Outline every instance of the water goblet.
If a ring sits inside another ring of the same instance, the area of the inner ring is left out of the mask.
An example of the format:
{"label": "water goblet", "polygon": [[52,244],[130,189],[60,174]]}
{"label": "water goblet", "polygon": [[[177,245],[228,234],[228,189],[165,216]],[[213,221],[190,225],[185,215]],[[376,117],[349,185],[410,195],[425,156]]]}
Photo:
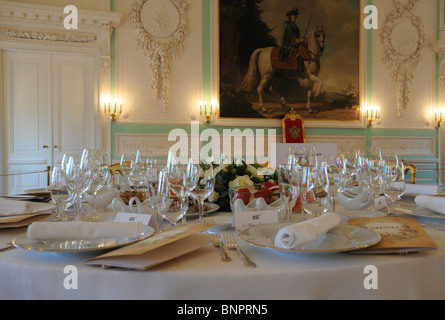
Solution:
{"label": "water goblet", "polygon": [[73,195],[69,191],[66,182],[65,178],[60,167],[55,165],[51,170],[50,177],[50,183],[48,189],[50,193],[52,199],[56,207],[54,215],[52,221],[58,221],[69,220],[69,218],[66,214],[66,210],[72,205],[73,201]]}
{"label": "water goblet", "polygon": [[175,194],[171,192],[169,179],[165,171],[161,170],[159,174],[157,197],[157,208],[160,216],[161,216],[166,220],[174,227],[175,227],[178,221],[182,219],[185,215],[188,209],[188,200],[185,198],[175,196]]}
{"label": "water goblet", "polygon": [[306,167],[302,168],[301,197],[302,206],[305,213],[306,213],[313,217],[317,217],[327,212],[330,206],[330,201],[329,190],[330,184],[326,166],[321,166],[320,168]]}
{"label": "water goblet", "polygon": [[392,215],[393,211],[396,201],[401,199],[401,197],[405,192],[406,183],[405,180],[404,165],[400,161],[399,165],[395,166],[392,164],[386,166],[385,168],[384,177],[383,192],[385,196],[389,201],[387,205],[387,215]]}
{"label": "water goblet", "polygon": [[299,186],[295,175],[296,173],[293,166],[288,164],[289,165],[279,165],[278,170],[278,182],[280,194],[282,200],[285,205],[286,210],[286,214],[283,221],[291,222],[292,218],[292,210],[296,203],[297,199],[299,195]]}
{"label": "water goblet", "polygon": [[214,174],[213,165],[211,162],[206,162],[201,165],[203,169],[203,174],[199,178],[195,188],[192,190],[190,192],[191,197],[198,202],[199,206],[199,218],[198,222],[203,224],[203,212],[204,200],[206,199],[213,193],[215,185],[215,178]]}

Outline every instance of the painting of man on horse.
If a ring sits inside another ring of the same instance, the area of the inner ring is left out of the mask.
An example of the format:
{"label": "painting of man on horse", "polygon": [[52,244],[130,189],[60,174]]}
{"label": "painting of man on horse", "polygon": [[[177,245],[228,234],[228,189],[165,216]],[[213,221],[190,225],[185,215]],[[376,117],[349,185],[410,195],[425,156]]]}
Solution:
{"label": "painting of man on horse", "polygon": [[[358,26],[356,28],[357,34],[351,33],[351,22],[347,21],[334,24],[332,14],[349,13],[360,18],[360,10],[352,0],[339,0],[334,3],[340,7],[333,10],[333,3],[320,0],[300,0],[297,8],[294,1],[288,0],[278,2],[273,0],[220,0],[220,118],[282,118],[292,107],[306,119],[359,120],[359,54],[357,50],[359,41]],[[341,52],[349,49],[349,61],[344,60],[345,55]],[[287,10],[282,11],[285,4],[290,4]],[[335,30],[330,32],[328,28]]]}

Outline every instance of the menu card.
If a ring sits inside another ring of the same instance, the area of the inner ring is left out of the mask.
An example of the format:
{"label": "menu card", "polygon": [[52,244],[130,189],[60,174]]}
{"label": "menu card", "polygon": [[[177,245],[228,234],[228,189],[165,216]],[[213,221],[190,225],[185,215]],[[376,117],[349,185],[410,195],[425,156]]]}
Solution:
{"label": "menu card", "polygon": [[210,224],[192,224],[190,225],[180,226],[155,235],[145,240],[136,243],[104,254],[84,262],[88,265],[100,265],[104,267],[114,267],[139,270],[145,270],[196,250],[214,240],[215,237],[196,233],[214,226]]}
{"label": "menu card", "polygon": [[352,219],[348,221],[348,224],[369,229],[377,233],[381,236],[381,241],[377,244],[368,248],[356,250],[350,253],[359,254],[401,253],[417,252],[424,250],[434,250],[438,247],[422,227],[416,219],[410,218],[388,217],[374,217],[372,218],[364,218]]}
{"label": "menu card", "polygon": [[51,213],[41,213],[43,214],[38,214],[22,215],[18,216],[0,217],[0,229],[17,228],[27,226],[36,221],[42,220],[43,219],[49,216],[51,216]]}

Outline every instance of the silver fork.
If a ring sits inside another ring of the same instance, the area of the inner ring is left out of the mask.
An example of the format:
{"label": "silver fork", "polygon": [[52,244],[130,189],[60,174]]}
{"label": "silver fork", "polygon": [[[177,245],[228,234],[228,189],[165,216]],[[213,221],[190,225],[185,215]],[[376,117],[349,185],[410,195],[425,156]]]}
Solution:
{"label": "silver fork", "polygon": [[0,252],[4,252],[9,251],[15,248],[14,244],[13,246],[12,243],[8,243],[7,245],[9,246],[0,249]]}
{"label": "silver fork", "polygon": [[224,245],[227,249],[232,250],[237,250],[240,254],[244,262],[244,265],[248,267],[257,267],[255,263],[247,256],[245,254],[242,250],[238,245],[238,244],[233,236],[234,235],[229,235],[225,234],[224,237]]}
{"label": "silver fork", "polygon": [[228,262],[232,260],[226,251],[224,247],[223,242],[220,235],[217,235],[215,240],[213,241],[213,245],[216,247],[221,249],[221,260],[225,262]]}

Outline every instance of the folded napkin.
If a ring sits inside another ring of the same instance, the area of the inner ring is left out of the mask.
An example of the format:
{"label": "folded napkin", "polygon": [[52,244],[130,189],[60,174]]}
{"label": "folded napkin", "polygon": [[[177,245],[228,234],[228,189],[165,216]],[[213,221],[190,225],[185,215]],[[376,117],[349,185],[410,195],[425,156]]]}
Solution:
{"label": "folded napkin", "polygon": [[12,200],[10,199],[0,198],[0,216],[6,216],[32,213],[34,209],[32,204],[31,202],[23,201]]}
{"label": "folded napkin", "polygon": [[323,235],[340,223],[340,216],[333,212],[328,212],[319,217],[315,218],[282,228],[277,234],[275,238],[275,245],[280,248],[285,249],[292,249],[298,246],[303,245]]}
{"label": "folded napkin", "polygon": [[117,223],[105,222],[33,222],[28,228],[27,233],[28,239],[37,241],[40,240],[88,240],[114,238],[136,238],[141,234],[142,228],[142,223],[140,222]]}
{"label": "folded napkin", "polygon": [[415,197],[415,203],[419,206],[423,207],[441,214],[445,214],[445,197],[439,197],[427,195],[419,195]]}
{"label": "folded napkin", "polygon": [[439,189],[438,185],[429,185],[423,184],[425,185],[419,184],[406,184],[405,190],[405,194],[427,195],[434,195],[438,194],[440,190]]}

